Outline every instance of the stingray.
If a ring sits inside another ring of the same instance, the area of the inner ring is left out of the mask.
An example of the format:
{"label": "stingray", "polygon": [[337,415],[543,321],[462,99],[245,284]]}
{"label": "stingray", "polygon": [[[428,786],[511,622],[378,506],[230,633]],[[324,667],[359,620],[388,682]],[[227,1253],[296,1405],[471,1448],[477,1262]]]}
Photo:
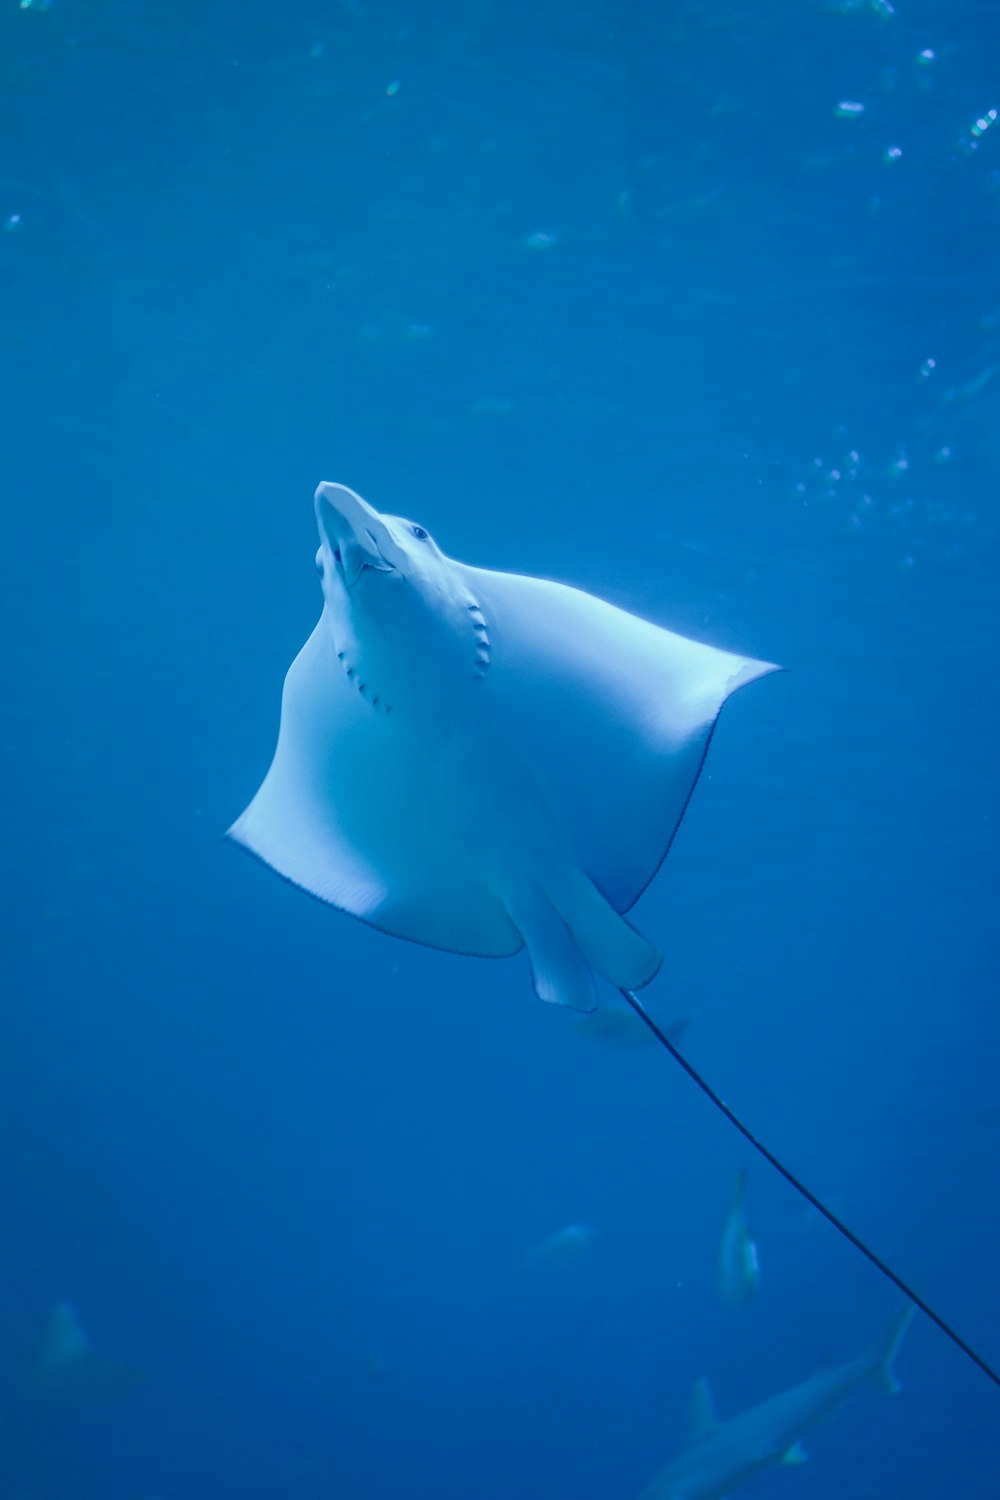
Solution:
{"label": "stingray", "polygon": [[422,524],[378,511],[349,488],[324,481],[314,493],[319,545],[315,560],[325,601],[319,621],[286,674],[276,750],[263,784],[227,834],[289,881],[321,900],[391,935],[459,954],[499,958],[527,949],[534,989],[542,1000],[588,1013],[596,1006],[595,975],[617,988],[651,1032],[760,1153],[819,1211],[1000,1384],[1000,1378],[895,1274],[762,1145],[698,1074],[635,996],[660,970],[662,953],[626,919],[671,845],[701,769],[721,708],[732,694],[777,669],[774,664],[693,641],[564,583],[471,566],[447,557]]}
{"label": "stingray", "polygon": [[541,999],[588,1012],[596,1006],[595,972],[617,988],[638,990],[657,974],[662,954],[625,919],[665,856],[697,778],[720,708],[734,691],[775,669],[772,665],[690,641],[566,584],[467,566],[446,556],[420,524],[379,513],[349,489],[324,482],[314,497],[320,541],[316,559],[325,601],[322,617],[286,676],[276,754],[262,786],[228,835],[304,890],[387,933],[460,954],[503,957],[527,948],[535,990]]}

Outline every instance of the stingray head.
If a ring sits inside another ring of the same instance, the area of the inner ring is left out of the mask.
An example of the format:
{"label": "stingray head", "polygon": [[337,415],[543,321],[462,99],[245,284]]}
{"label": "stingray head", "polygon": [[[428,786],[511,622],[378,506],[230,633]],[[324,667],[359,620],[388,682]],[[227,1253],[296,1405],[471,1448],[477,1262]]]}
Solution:
{"label": "stingray head", "polygon": [[342,668],[363,697],[376,709],[387,711],[428,709],[439,713],[443,698],[456,704],[484,674],[489,661],[488,632],[483,614],[456,565],[442,553],[423,526],[403,518],[381,514],[347,487],[325,482],[315,492],[315,506],[320,539],[316,562],[322,581],[328,623]]}

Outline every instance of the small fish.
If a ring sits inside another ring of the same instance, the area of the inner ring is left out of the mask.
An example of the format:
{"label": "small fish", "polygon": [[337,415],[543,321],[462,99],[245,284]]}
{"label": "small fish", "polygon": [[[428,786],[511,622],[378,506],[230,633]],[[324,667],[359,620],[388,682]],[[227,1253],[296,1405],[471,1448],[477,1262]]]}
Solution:
{"label": "small fish", "polygon": [[760,1276],[758,1248],[748,1229],[744,1213],[744,1201],[747,1177],[746,1169],[741,1168],[735,1179],[730,1208],[726,1218],[719,1244],[717,1258],[717,1287],[721,1300],[731,1307],[743,1306],[751,1300],[758,1289]]}
{"label": "small fish", "polygon": [[596,1235],[593,1227],[583,1223],[571,1223],[554,1232],[524,1253],[521,1264],[522,1270],[527,1271],[538,1265],[545,1265],[556,1267],[568,1264],[582,1257],[590,1248]]}
{"label": "small fish", "polygon": [[722,1500],[759,1469],[772,1464],[797,1465],[806,1461],[807,1454],[801,1440],[802,1435],[834,1412],[853,1391],[871,1381],[891,1395],[900,1389],[891,1366],[914,1309],[903,1308],[883,1334],[865,1354],[841,1366],[825,1370],[725,1422],[717,1417],[709,1383],[704,1377],[696,1383],[691,1400],[686,1444],[642,1493],[639,1500]]}
{"label": "small fish", "polygon": [[31,1371],[30,1388],[35,1396],[45,1401],[74,1404],[103,1404],[131,1394],[145,1383],[145,1375],[133,1366],[105,1356],[96,1350],[81,1325],[73,1304],[62,1301],[51,1310]]}

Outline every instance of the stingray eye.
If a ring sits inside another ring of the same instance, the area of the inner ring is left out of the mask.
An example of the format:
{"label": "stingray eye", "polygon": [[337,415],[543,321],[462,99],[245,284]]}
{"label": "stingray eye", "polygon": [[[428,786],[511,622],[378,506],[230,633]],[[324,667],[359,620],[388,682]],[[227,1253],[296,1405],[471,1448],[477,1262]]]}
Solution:
{"label": "stingray eye", "polygon": [[421,526],[417,524],[412,524],[412,533],[419,541],[428,540],[429,533]]}

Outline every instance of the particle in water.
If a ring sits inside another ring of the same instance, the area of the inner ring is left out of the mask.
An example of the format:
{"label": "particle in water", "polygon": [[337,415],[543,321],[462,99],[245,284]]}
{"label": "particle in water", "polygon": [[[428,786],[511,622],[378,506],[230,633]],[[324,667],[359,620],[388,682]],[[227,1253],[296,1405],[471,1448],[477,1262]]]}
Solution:
{"label": "particle in water", "polygon": [[920,378],[927,379],[936,367],[936,360],[930,356],[924,361],[920,367]]}
{"label": "particle in water", "polygon": [[902,151],[900,147],[893,145],[886,148],[883,154],[883,161],[890,163],[899,160],[902,155]]}
{"label": "particle in water", "polygon": [[835,115],[839,118],[856,118],[862,116],[866,108],[863,103],[859,101],[842,100],[838,102],[835,108]]}
{"label": "particle in water", "polygon": [[3,228],[5,232],[12,232],[18,229],[22,223],[22,216],[18,213],[13,213],[4,220]]}
{"label": "particle in water", "polygon": [[526,235],[521,239],[520,243],[523,248],[540,251],[552,249],[557,244],[557,235],[551,232],[541,231],[536,231]]}

